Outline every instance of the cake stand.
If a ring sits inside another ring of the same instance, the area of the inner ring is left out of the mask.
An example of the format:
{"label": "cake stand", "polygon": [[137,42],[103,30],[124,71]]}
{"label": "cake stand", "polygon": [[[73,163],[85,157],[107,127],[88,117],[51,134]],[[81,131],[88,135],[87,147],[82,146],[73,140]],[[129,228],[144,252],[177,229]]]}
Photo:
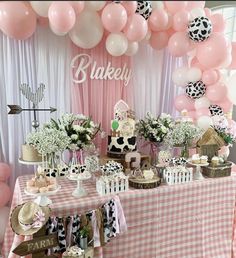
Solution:
{"label": "cake stand", "polygon": [[26,188],[25,187],[24,192],[28,195],[36,197],[37,198],[33,201],[37,204],[41,206],[47,206],[51,204],[52,204],[52,200],[47,197],[48,196],[52,195],[58,192],[61,188],[61,187],[62,186],[58,185],[57,189],[43,193],[32,193],[28,192]]}
{"label": "cake stand", "polygon": [[193,176],[193,179],[196,180],[200,180],[204,179],[204,178],[201,172],[201,167],[205,167],[209,165],[209,163],[203,163],[195,164],[197,163],[192,163],[192,160],[188,160],[188,164],[189,164],[196,167],[196,170]]}
{"label": "cake stand", "polygon": [[87,195],[87,192],[83,186],[83,181],[87,180],[91,178],[91,174],[89,172],[87,177],[78,175],[77,177],[72,177],[68,176],[67,178],[72,181],[77,181],[77,185],[76,189],[72,192],[72,196],[77,197],[83,197]]}
{"label": "cake stand", "polygon": [[21,158],[18,158],[18,160],[20,164],[29,165],[35,165],[35,166],[43,164],[43,162],[41,161],[26,161]]}

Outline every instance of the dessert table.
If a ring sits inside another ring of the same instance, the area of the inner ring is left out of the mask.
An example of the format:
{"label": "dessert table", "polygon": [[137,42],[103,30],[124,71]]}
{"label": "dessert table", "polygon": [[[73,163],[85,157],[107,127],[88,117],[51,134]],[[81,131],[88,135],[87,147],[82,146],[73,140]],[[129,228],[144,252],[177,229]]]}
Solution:
{"label": "dessert table", "polygon": [[[186,258],[228,258],[232,257],[235,245],[235,242],[233,229],[235,212],[236,180],[235,176],[221,178],[201,180],[172,186],[163,185],[155,189],[143,190],[130,189],[129,191],[118,194],[124,211],[128,227],[128,231],[124,234],[112,239],[110,243],[101,248],[96,248],[95,255],[96,258]],[[76,198],[71,195],[76,183],[65,179],[58,179],[62,187],[57,194],[50,197],[53,202],[51,206],[53,215],[64,216],[83,212],[100,206],[112,197],[111,195],[107,196],[99,196],[96,191],[95,184],[92,179],[84,184],[89,195],[81,198]],[[8,258],[18,257],[9,251],[15,248],[21,241],[25,240],[24,237],[16,235],[12,232],[10,225],[8,225],[4,240],[2,253],[4,258]],[[33,199],[24,193],[25,182],[31,177],[29,176],[22,176],[17,179],[15,187],[11,209],[23,202]]]}

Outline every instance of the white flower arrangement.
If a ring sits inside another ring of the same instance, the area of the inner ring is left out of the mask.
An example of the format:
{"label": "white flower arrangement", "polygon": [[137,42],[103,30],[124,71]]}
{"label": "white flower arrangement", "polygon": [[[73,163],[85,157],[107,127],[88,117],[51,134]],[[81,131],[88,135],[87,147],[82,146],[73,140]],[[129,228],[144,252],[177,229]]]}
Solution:
{"label": "white flower arrangement", "polygon": [[50,128],[55,128],[58,130],[65,132],[68,136],[70,138],[71,144],[68,148],[74,150],[78,149],[82,149],[86,146],[90,145],[97,134],[97,133],[101,131],[100,127],[100,123],[99,125],[94,123],[91,119],[91,118],[86,116],[82,114],[71,114],[65,113],[67,114],[63,114],[61,118],[56,121],[56,120],[51,119],[50,123],[46,124],[45,127]]}
{"label": "white flower arrangement", "polygon": [[136,129],[139,135],[145,139],[151,142],[155,142],[162,143],[166,135],[169,131],[171,131],[174,126],[174,121],[172,117],[169,114],[163,113],[158,117],[154,117],[151,113],[147,113],[147,114],[144,119],[139,120],[136,125]]}
{"label": "white flower arrangement", "polygon": [[201,136],[203,132],[200,128],[192,123],[186,121],[182,121],[180,122],[175,124],[174,128],[170,131],[167,134],[164,140],[164,144],[165,144],[170,147],[172,147],[176,145],[190,145],[194,142],[198,140]]}
{"label": "white flower arrangement", "polygon": [[40,154],[45,155],[54,153],[65,150],[70,144],[71,142],[70,138],[69,138],[65,132],[57,130],[58,129],[52,128],[43,128],[35,132],[33,132],[27,135],[27,139],[26,140],[27,144],[32,145],[37,149]]}

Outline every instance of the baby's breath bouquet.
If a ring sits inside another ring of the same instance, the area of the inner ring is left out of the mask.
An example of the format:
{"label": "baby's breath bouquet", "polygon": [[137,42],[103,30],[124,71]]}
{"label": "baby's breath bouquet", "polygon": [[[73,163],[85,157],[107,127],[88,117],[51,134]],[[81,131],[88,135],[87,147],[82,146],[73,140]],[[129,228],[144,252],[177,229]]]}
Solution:
{"label": "baby's breath bouquet", "polygon": [[27,144],[32,145],[36,148],[39,153],[45,156],[45,155],[52,154],[58,152],[60,152],[64,150],[70,145],[71,141],[70,139],[65,132],[57,130],[58,129],[52,128],[42,128],[38,130],[39,131],[29,133],[26,140]]}
{"label": "baby's breath bouquet", "polygon": [[67,114],[63,114],[61,118],[57,120],[51,119],[50,123],[46,124],[45,125],[46,128],[54,128],[67,134],[67,135],[70,139],[71,143],[68,147],[68,149],[73,149],[71,150],[78,149],[82,149],[87,146],[91,144],[97,133],[101,131],[100,125],[94,123],[91,119],[91,117],[88,117],[82,114],[71,114],[65,113]]}
{"label": "baby's breath bouquet", "polygon": [[188,158],[188,147],[198,140],[199,140],[203,132],[199,127],[190,122],[186,121],[182,121],[180,122],[175,124],[173,130],[168,132],[164,140],[164,144],[168,146],[169,147],[179,146],[183,146],[184,148],[181,154],[181,156]]}
{"label": "baby's breath bouquet", "polygon": [[144,119],[139,120],[136,125],[136,130],[138,134],[138,135],[151,142],[159,143],[163,142],[164,139],[168,132],[169,132],[173,129],[174,125],[174,121],[170,115],[168,114],[163,113],[159,116],[158,117],[154,117],[151,113],[148,112]]}

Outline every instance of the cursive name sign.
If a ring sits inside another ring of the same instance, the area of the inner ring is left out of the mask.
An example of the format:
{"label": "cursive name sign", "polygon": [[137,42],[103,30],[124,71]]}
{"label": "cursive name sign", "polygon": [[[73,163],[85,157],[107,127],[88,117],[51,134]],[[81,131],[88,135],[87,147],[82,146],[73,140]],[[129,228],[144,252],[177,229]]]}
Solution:
{"label": "cursive name sign", "polygon": [[[131,69],[128,68],[126,63],[125,62],[122,68],[118,67],[114,67],[112,66],[110,60],[107,65],[108,66],[102,67],[97,65],[97,62],[92,60],[91,56],[87,54],[79,54],[74,57],[71,62],[71,67],[76,70],[73,74],[73,78],[72,79],[74,83],[78,83],[78,84],[82,83],[87,80],[87,76],[88,77],[93,80],[93,79],[102,80],[120,80],[124,81],[124,85],[127,86],[130,80],[131,76]],[[90,67],[91,68],[90,73],[90,75],[88,75],[88,71],[86,70]]]}

